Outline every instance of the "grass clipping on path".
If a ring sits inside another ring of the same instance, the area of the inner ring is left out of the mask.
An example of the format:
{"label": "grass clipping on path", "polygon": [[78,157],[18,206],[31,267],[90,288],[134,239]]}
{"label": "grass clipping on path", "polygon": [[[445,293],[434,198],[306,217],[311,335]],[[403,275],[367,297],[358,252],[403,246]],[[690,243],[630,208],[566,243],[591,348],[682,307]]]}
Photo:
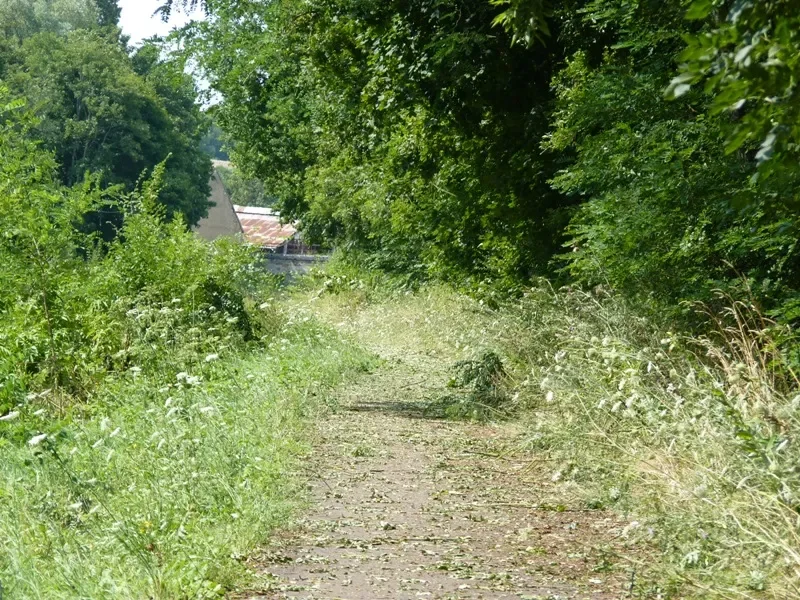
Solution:
{"label": "grass clipping on path", "polygon": [[[800,598],[800,442],[800,396],[795,379],[784,369],[770,339],[777,331],[750,306],[722,298],[731,307],[717,316],[717,335],[705,338],[687,337],[665,331],[617,298],[569,289],[532,288],[522,299],[491,309],[476,301],[438,287],[371,300],[355,282],[346,290],[318,297],[317,309],[373,346],[410,344],[431,356],[440,357],[443,370],[497,353],[503,362],[502,414],[516,413],[527,428],[526,445],[542,454],[541,468],[562,490],[565,500],[579,499],[588,508],[609,508],[630,517],[623,535],[631,545],[630,556],[618,557],[616,562],[631,573],[633,598]],[[462,417],[479,413],[463,409]]]}
{"label": "grass clipping on path", "polygon": [[[265,539],[272,527],[283,522],[299,495],[290,476],[303,449],[303,424],[318,409],[332,388],[352,373],[368,368],[372,358],[313,320],[287,324],[266,350],[219,358],[212,354],[189,372],[130,373],[108,381],[87,404],[59,417],[49,408],[46,394],[4,423],[7,435],[0,439],[0,578],[6,598],[217,598],[245,574],[239,560]],[[11,427],[27,432],[39,429],[39,435],[15,442]]]}

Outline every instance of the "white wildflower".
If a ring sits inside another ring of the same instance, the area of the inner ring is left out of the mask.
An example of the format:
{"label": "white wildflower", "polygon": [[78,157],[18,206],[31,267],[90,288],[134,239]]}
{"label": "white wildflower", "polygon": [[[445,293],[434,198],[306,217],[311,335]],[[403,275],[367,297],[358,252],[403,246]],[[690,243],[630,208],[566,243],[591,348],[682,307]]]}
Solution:
{"label": "white wildflower", "polygon": [[166,386],[161,388],[157,391],[160,393],[166,393],[170,390],[170,386]]}
{"label": "white wildflower", "polygon": [[111,424],[111,420],[107,417],[104,417],[101,421],[100,427],[101,431],[106,431],[110,428]]}
{"label": "white wildflower", "polygon": [[18,418],[20,413],[17,411],[12,411],[5,415],[1,417],[0,416],[0,421],[5,421],[5,422],[14,420]]}
{"label": "white wildflower", "polygon": [[185,372],[181,372],[176,375],[176,379],[179,381],[183,381],[186,380],[189,375]]}
{"label": "white wildflower", "polygon": [[213,353],[208,355],[205,358],[205,362],[209,363],[215,361],[219,359],[219,355]]}
{"label": "white wildflower", "polygon": [[68,506],[68,507],[70,510],[74,510],[76,511],[81,509],[83,505],[81,502],[77,502]]}
{"label": "white wildflower", "polygon": [[191,375],[186,378],[186,384],[196,386],[201,384],[202,382],[202,378],[198,376],[191,376]]}
{"label": "white wildflower", "polygon": [[546,400],[548,403],[552,403],[554,400],[555,398],[554,393],[551,389],[551,391],[548,391],[546,395]]}
{"label": "white wildflower", "polygon": [[156,448],[160,450],[164,446],[166,442],[165,439],[161,439],[158,444]]}
{"label": "white wildflower", "polygon": [[104,439],[102,438],[98,440],[92,445],[93,450],[94,449],[96,449],[100,447],[104,443]]}
{"label": "white wildflower", "polygon": [[212,406],[206,406],[208,407],[203,407],[199,409],[199,413],[200,412],[204,414],[209,414],[214,412],[215,410],[216,409]]}
{"label": "white wildflower", "polygon": [[132,366],[129,370],[134,376],[136,376],[141,373],[142,370],[141,367],[136,366]]}
{"label": "white wildflower", "polygon": [[621,407],[622,406],[622,402],[620,401],[618,401],[612,406],[611,411],[612,412],[617,412]]}
{"label": "white wildflower", "polygon": [[70,451],[69,453],[70,455],[74,455],[78,452],[78,448],[77,447],[73,447]]}
{"label": "white wildflower", "polygon": [[174,304],[177,304],[181,302],[181,299],[177,298],[173,298],[171,302]]}
{"label": "white wildflower", "polygon": [[173,402],[173,398],[172,397],[168,397],[165,402],[164,406],[165,408],[169,408],[171,406]]}
{"label": "white wildflower", "polygon": [[111,438],[113,438],[117,436],[121,432],[121,428],[119,427],[118,427],[108,436]]}
{"label": "white wildflower", "polygon": [[562,473],[561,471],[556,471],[558,472],[555,472],[551,478],[551,479],[553,482],[557,482],[561,479],[563,474]]}
{"label": "white wildflower", "polygon": [[166,418],[169,418],[179,411],[179,408],[177,407],[172,407],[168,412],[166,415]]}
{"label": "white wildflower", "polygon": [[31,447],[37,446],[43,442],[49,436],[46,434],[39,434],[30,439],[28,443]]}
{"label": "white wildflower", "polygon": [[113,449],[111,450],[110,450],[106,457],[106,461],[109,462],[110,462],[115,452]]}
{"label": "white wildflower", "polygon": [[668,346],[671,344],[672,340],[669,338],[664,338],[660,340],[660,344],[663,346]]}
{"label": "white wildflower", "polygon": [[259,309],[264,310],[268,309],[271,305],[270,302],[263,302],[259,307]]}

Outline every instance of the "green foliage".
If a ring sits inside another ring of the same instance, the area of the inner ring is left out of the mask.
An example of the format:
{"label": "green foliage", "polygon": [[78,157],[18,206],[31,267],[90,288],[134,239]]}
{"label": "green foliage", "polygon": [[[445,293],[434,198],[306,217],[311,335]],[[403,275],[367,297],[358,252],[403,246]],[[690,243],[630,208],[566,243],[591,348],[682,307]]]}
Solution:
{"label": "green foliage", "polygon": [[[714,289],[736,290],[738,296],[751,295],[765,308],[791,322],[799,290],[800,268],[797,241],[800,213],[795,199],[798,169],[785,169],[768,181],[753,185],[758,161],[755,150],[725,148],[729,121],[714,108],[718,98],[692,91],[671,102],[659,100],[679,62],[683,44],[680,36],[692,34],[696,24],[685,20],[681,2],[654,5],[597,0],[585,7],[581,26],[610,38],[601,57],[587,49],[577,52],[553,81],[557,99],[553,116],[554,127],[544,146],[554,152],[574,152],[576,158],[551,180],[555,189],[584,200],[567,227],[569,252],[561,257],[568,271],[578,280],[592,284],[606,284],[642,301],[668,307],[675,315],[682,299],[714,302]],[[742,278],[749,280],[748,289],[743,289]]]}
{"label": "green foliage", "polygon": [[187,43],[224,99],[214,114],[234,142],[234,161],[259,178],[278,199],[282,214],[301,219],[308,238],[369,253],[385,268],[440,277],[468,285],[483,278],[498,279],[509,285],[545,268],[560,239],[566,200],[547,187],[546,179],[553,171],[553,157],[539,153],[538,144],[547,127],[543,109],[549,97],[548,84],[555,57],[545,52],[532,56],[525,48],[509,48],[511,39],[491,26],[496,11],[483,0],[399,0],[387,3],[322,0],[310,3],[289,1],[271,3],[209,2],[214,18],[185,30]]}
{"label": "green foliage", "polygon": [[508,396],[506,392],[507,374],[501,358],[494,351],[488,351],[476,359],[458,361],[453,367],[454,375],[447,386],[457,391],[433,401],[425,410],[430,414],[439,414],[451,418],[464,418],[478,420],[503,416],[507,409]]}
{"label": "green foliage", "polygon": [[[56,10],[61,4],[47,4],[51,12],[33,9],[36,15],[64,24],[63,28],[36,22],[14,39],[8,38],[0,47],[7,44],[7,52],[0,51],[0,75],[14,96],[24,97],[40,119],[28,134],[55,153],[63,183],[69,187],[81,181],[88,171],[100,176],[104,186],[122,185],[128,193],[133,190],[143,172],[166,160],[167,173],[160,200],[167,208],[169,217],[180,213],[191,226],[207,213],[211,164],[199,146],[208,124],[197,103],[197,91],[191,77],[184,73],[182,63],[166,56],[161,46],[149,42],[130,55],[121,40],[119,30],[112,26],[118,12],[115,2],[108,1],[99,9],[93,4],[87,4],[90,18],[81,22]],[[109,206],[94,215],[86,224],[110,239],[120,225],[122,214],[118,208]],[[5,22],[0,13],[0,25]]]}
{"label": "green foliage", "polygon": [[271,197],[265,184],[257,179],[253,179],[244,177],[239,169],[233,166],[228,167],[220,165],[216,165],[216,170],[233,204],[243,206],[248,206],[269,207],[273,206],[275,199]]}
{"label": "green foliage", "polygon": [[[159,363],[164,349],[177,349],[172,359],[178,367],[195,360],[213,345],[233,346],[265,334],[250,317],[246,297],[255,296],[255,304],[261,304],[267,278],[260,283],[254,256],[245,248],[228,241],[209,246],[187,230],[180,218],[167,223],[163,206],[158,201],[166,170],[162,164],[147,183],[132,195],[111,197],[101,191],[93,178],[74,188],[66,188],[56,181],[56,165],[52,156],[29,141],[28,130],[37,124],[28,117],[15,117],[18,108],[10,107],[0,128],[0,146],[4,157],[0,193],[0,283],[0,313],[3,323],[0,357],[0,410],[20,404],[31,390],[50,388],[65,403],[70,396],[87,397],[108,372]],[[85,233],[82,217],[111,203],[124,209],[127,215],[118,238],[107,245],[95,234]]]}
{"label": "green foliage", "polygon": [[15,419],[0,421],[0,538],[0,577],[6,598],[219,599],[249,576],[241,560],[264,542],[275,527],[283,525],[297,506],[299,491],[287,474],[300,468],[298,458],[306,449],[302,441],[306,419],[315,415],[335,384],[369,367],[373,360],[361,350],[342,341],[335,333],[312,322],[290,324],[284,319],[278,342],[265,351],[242,355],[220,338],[213,347],[219,359],[197,359],[180,372],[184,357],[161,345],[160,369],[132,369],[105,382],[88,403],[60,412],[51,405],[52,394],[40,394],[14,410]]}
{"label": "green foliage", "polygon": [[800,72],[800,8],[794,0],[758,2],[696,0],[690,4],[688,18],[709,20],[711,25],[688,39],[688,46],[681,55],[682,64],[680,74],[673,79],[668,91],[671,96],[679,96],[687,92],[693,84],[704,82],[706,92],[714,95],[709,108],[713,114],[728,112],[738,115],[728,133],[726,148],[728,152],[736,151],[748,142],[759,145],[755,159],[767,167],[766,174],[785,168],[794,168],[799,154],[800,130],[800,93],[796,85]]}

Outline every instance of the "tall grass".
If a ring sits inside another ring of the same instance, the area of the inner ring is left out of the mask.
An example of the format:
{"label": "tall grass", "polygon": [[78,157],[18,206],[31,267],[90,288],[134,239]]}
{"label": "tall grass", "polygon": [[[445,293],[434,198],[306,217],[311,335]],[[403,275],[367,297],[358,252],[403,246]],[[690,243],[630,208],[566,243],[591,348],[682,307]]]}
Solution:
{"label": "tall grass", "polygon": [[562,481],[565,489],[578,490],[589,507],[608,506],[633,516],[624,536],[664,552],[661,561],[631,560],[630,568],[639,574],[638,594],[654,598],[693,594],[697,597],[739,598],[743,597],[800,598],[800,540],[798,533],[799,460],[800,398],[796,379],[783,363],[773,341],[778,329],[747,303],[727,299],[730,308],[712,315],[716,328],[709,336],[697,337],[666,332],[638,314],[620,299],[571,289],[556,291],[543,287],[532,290],[519,304],[504,311],[506,326],[515,333],[503,341],[506,353],[515,364],[519,398],[531,431],[529,443],[554,458],[553,479]]}
{"label": "tall grass", "polygon": [[19,410],[16,417],[0,424],[6,435],[0,438],[0,540],[0,580],[7,598],[211,598],[220,596],[245,575],[241,560],[283,520],[301,497],[291,476],[304,449],[303,429],[337,383],[372,364],[369,356],[312,321],[286,324],[264,352],[235,352],[198,361],[192,371],[177,373],[167,367],[109,378],[88,402],[71,406],[61,415],[48,403],[48,394],[40,394]]}

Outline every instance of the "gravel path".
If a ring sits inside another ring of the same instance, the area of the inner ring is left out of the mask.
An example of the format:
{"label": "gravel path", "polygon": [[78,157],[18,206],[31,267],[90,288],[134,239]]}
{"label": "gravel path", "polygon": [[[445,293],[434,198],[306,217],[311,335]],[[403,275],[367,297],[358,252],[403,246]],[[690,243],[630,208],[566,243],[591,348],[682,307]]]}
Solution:
{"label": "gravel path", "polygon": [[603,511],[588,510],[558,498],[547,461],[520,450],[522,429],[510,423],[489,425],[429,419],[422,410],[426,402],[444,389],[448,373],[440,371],[442,361],[406,349],[391,353],[385,365],[342,392],[341,407],[319,424],[318,440],[306,466],[312,508],[302,519],[273,539],[272,545],[252,561],[264,582],[261,590],[235,596],[250,599],[339,599],[358,600],[403,599],[619,599],[628,597],[629,575],[613,563],[620,532],[626,523]]}

